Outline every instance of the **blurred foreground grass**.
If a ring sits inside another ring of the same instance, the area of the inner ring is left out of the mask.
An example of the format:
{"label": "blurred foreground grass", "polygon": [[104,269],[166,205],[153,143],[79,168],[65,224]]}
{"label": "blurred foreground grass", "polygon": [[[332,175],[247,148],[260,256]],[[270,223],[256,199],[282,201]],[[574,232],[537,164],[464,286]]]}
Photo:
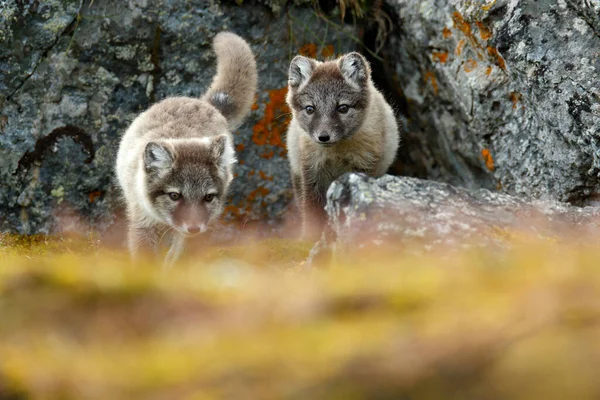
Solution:
{"label": "blurred foreground grass", "polygon": [[243,246],[210,249],[204,257],[194,256],[168,272],[155,265],[128,265],[125,255],[66,240],[52,240],[41,237],[22,238],[0,236],[0,399],[406,399],[600,399],[600,381],[596,377],[600,359],[600,249],[590,246],[524,240],[505,253],[474,250],[450,254],[412,255],[400,252],[371,252],[340,262],[323,271],[294,267],[308,254],[309,245],[293,241],[273,240]]}

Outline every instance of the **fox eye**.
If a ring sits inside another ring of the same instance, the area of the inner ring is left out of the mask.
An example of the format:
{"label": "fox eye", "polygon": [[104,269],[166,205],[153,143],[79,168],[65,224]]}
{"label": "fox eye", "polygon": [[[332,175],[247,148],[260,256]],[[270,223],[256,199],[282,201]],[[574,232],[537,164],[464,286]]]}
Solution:
{"label": "fox eye", "polygon": [[344,104],[337,106],[337,111],[342,114],[346,114],[349,110],[349,106]]}
{"label": "fox eye", "polygon": [[171,192],[167,193],[169,197],[172,201],[177,201],[181,198],[181,194],[176,192]]}
{"label": "fox eye", "polygon": [[314,113],[315,109],[313,106],[307,106],[306,105],[305,110],[309,115]]}
{"label": "fox eye", "polygon": [[204,200],[204,201],[208,203],[213,202],[211,201],[215,198],[215,194],[212,193],[210,194],[205,195]]}

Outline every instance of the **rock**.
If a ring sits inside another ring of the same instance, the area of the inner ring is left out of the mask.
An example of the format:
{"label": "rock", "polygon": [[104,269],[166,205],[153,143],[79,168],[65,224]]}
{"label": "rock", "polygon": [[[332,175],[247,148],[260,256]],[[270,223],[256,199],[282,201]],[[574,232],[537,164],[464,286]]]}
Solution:
{"label": "rock", "polygon": [[[247,0],[243,1],[179,0],[84,1],[78,0],[8,0],[0,8],[0,232],[45,233],[92,228],[104,231],[113,223],[121,206],[113,177],[113,164],[119,137],[137,113],[169,95],[201,95],[214,75],[214,58],[209,44],[216,33],[227,28],[247,38],[257,54],[260,80],[257,100],[248,122],[235,134],[239,163],[225,220],[247,227],[276,222],[292,199],[284,140],[288,119],[285,103],[286,75],[289,60],[297,53],[321,57],[357,49],[357,37],[374,49],[383,35],[387,20],[381,10],[386,11],[395,24],[379,57],[365,51],[373,63],[374,79],[394,98],[405,124],[399,160],[392,173],[436,180],[472,189],[484,188],[537,198],[590,206],[600,198],[600,82],[597,78],[600,64],[600,6],[597,1],[551,0],[523,1],[391,0],[372,2],[371,14],[357,25],[339,23],[339,9],[333,23],[317,17],[307,0]],[[335,2],[320,2],[322,9],[333,9]]]}
{"label": "rock", "polygon": [[355,27],[348,26],[338,29],[323,22],[310,7],[290,7],[289,12],[274,14],[270,8],[281,11],[281,0],[246,1],[240,6],[230,1],[193,0],[133,1],[109,0],[86,2],[79,0],[7,1],[0,10],[0,230],[28,234],[92,228],[103,231],[112,224],[121,205],[113,174],[113,165],[120,136],[135,116],[156,101],[172,95],[199,96],[205,91],[215,72],[215,60],[211,48],[212,38],[221,30],[232,30],[247,39],[256,53],[259,71],[259,92],[250,118],[234,136],[239,160],[226,220],[245,223],[279,216],[292,198],[283,136],[289,119],[285,102],[288,63],[297,52],[322,57],[354,49]]}
{"label": "rock", "polygon": [[[346,174],[331,185],[328,191],[326,208],[332,233],[324,241],[333,244],[332,238],[337,238],[337,243],[345,249],[353,249],[374,244],[378,245],[387,242],[393,242],[396,247],[418,251],[483,246],[489,249],[507,246],[513,238],[531,237],[553,239],[576,232],[583,239],[595,238],[600,231],[600,210],[593,207],[581,208],[551,200],[529,200],[483,189],[475,190],[454,187],[448,184],[412,178],[387,175],[377,179],[361,174]],[[317,250],[325,247],[323,243],[318,243]]]}
{"label": "rock", "polygon": [[429,0],[416,2],[411,0],[388,0],[388,12],[397,22],[383,53],[389,68],[379,75],[380,82],[396,95],[396,103],[407,119],[401,157],[401,173],[447,182],[464,187],[496,189],[510,193],[570,202],[579,205],[594,204],[600,192],[600,79],[600,6],[599,1],[549,0],[525,1],[493,0],[479,1]]}

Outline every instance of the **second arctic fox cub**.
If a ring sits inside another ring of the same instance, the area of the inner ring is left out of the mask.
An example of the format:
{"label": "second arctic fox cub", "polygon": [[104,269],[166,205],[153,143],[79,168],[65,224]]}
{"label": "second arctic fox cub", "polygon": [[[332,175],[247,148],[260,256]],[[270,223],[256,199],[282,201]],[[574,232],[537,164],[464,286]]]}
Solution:
{"label": "second arctic fox cub", "polygon": [[165,261],[170,264],[177,258],[182,249],[184,239],[204,232],[221,214],[226,200],[228,188],[233,177],[232,168],[235,161],[235,154],[231,132],[238,127],[249,112],[256,91],[257,79],[256,65],[253,53],[247,43],[235,34],[224,32],[215,37],[213,44],[217,57],[217,72],[211,86],[202,98],[175,97],[166,99],[154,105],[135,119],[122,138],[117,156],[116,173],[125,198],[129,225],[128,242],[130,252],[133,256],[143,249],[156,251],[164,235],[170,242],[170,248]]}
{"label": "second arctic fox cub", "polygon": [[332,61],[321,62],[298,55],[292,60],[289,70],[287,102],[291,109],[293,116],[287,135],[287,144],[294,194],[302,215],[304,233],[309,235],[311,228],[318,229],[323,224],[327,189],[334,180],[346,172],[362,172],[374,177],[383,175],[394,161],[400,139],[396,120],[393,110],[372,82],[370,67],[366,59],[358,53],[352,52]]}

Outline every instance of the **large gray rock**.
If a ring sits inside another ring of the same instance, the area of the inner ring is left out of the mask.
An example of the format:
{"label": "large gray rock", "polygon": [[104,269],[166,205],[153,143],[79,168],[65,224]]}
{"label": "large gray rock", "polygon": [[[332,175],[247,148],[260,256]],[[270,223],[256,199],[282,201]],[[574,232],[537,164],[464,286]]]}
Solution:
{"label": "large gray rock", "polygon": [[[152,103],[170,95],[201,95],[214,74],[214,59],[209,47],[213,35],[226,28],[248,38],[258,57],[260,88],[253,114],[235,136],[240,160],[226,219],[251,227],[255,221],[276,221],[292,200],[283,137],[287,125],[285,101],[286,73],[290,58],[299,51],[315,57],[356,49],[356,38],[364,32],[367,45],[381,32],[358,26],[325,23],[307,6],[290,6],[285,0],[244,0],[241,6],[230,0],[106,0],[93,2],[78,0],[7,0],[0,5],[0,230],[34,233],[93,227],[103,229],[112,224],[119,206],[112,168],[119,137],[132,119]],[[596,0],[479,1],[461,0],[385,0],[385,8],[394,21],[387,45],[383,47],[383,64],[372,58],[376,81],[391,94],[407,122],[396,173],[443,181],[470,188],[484,188],[590,205],[598,198],[600,163],[600,82],[597,78],[600,56],[600,3]],[[385,20],[377,8],[369,15]],[[383,2],[368,2],[376,8]]]}
{"label": "large gray rock", "polygon": [[367,245],[391,242],[395,245],[417,251],[482,246],[489,248],[502,248],[510,244],[512,239],[525,237],[553,239],[574,233],[586,241],[600,234],[600,209],[593,207],[581,208],[551,200],[528,200],[483,189],[473,191],[454,187],[448,184],[412,178],[387,175],[377,179],[361,174],[346,174],[332,184],[328,191],[326,208],[333,235],[329,235],[327,245],[333,243],[332,238],[337,238],[337,243],[347,250]]}
{"label": "large gray rock", "polygon": [[388,86],[397,92],[397,103],[408,119],[401,161],[403,173],[475,188],[483,187],[541,198],[551,198],[582,205],[594,203],[600,192],[600,2],[596,0],[577,1],[573,0],[478,0],[387,0],[391,13],[395,13],[398,21],[384,52],[390,68],[385,76]]}
{"label": "large gray rock", "polygon": [[77,0],[21,1],[7,0],[0,6],[0,230],[24,233],[45,233],[70,229],[105,228],[111,224],[119,207],[118,194],[114,186],[113,165],[120,136],[135,116],[154,102],[172,95],[200,96],[215,74],[215,61],[211,49],[212,37],[222,30],[234,31],[248,40],[257,56],[259,72],[259,93],[250,118],[235,136],[239,161],[227,219],[245,223],[278,216],[291,200],[291,193],[283,135],[288,121],[285,97],[289,61],[297,52],[319,57],[354,49],[354,27],[333,28],[319,19],[310,7],[293,7],[287,13],[274,14],[285,2],[279,0],[245,1],[240,7],[234,1],[184,0],[105,0],[92,2]]}

